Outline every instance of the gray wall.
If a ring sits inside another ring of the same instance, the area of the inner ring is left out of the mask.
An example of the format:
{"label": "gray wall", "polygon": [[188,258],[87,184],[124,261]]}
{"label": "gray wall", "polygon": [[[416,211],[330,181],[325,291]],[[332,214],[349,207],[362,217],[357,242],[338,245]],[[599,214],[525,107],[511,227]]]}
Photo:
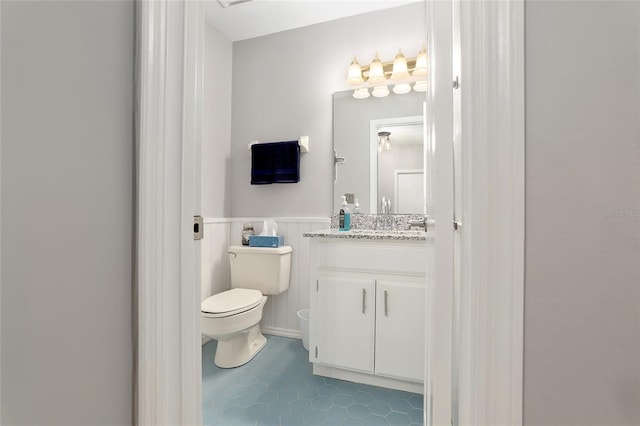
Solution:
{"label": "gray wall", "polygon": [[[356,53],[361,64],[368,65],[377,50],[383,61],[392,60],[400,47],[408,58],[417,55],[425,38],[424,3],[414,3],[409,5],[342,19],[234,43],[233,48],[233,76],[231,150],[231,213],[235,216],[329,216],[333,207],[332,92],[349,89],[345,82],[348,64]],[[250,152],[247,147],[250,140],[273,141],[297,139],[301,135],[310,136],[310,152],[301,156],[301,182],[296,184],[250,185]]]}
{"label": "gray wall", "polygon": [[26,2],[1,1],[2,104],[1,220],[1,340],[1,365],[2,422],[6,425],[124,425],[132,423],[132,313],[133,131],[132,121],[133,83],[134,10],[133,1],[77,2],[62,1]]}
{"label": "gray wall", "polygon": [[527,1],[526,9],[526,259],[524,416],[526,425],[640,425],[640,106],[640,2],[555,2]]}
{"label": "gray wall", "polygon": [[229,186],[230,176],[231,98],[232,64],[232,43],[216,30],[212,24],[206,21],[205,26],[204,53],[204,86],[203,101],[201,185],[202,190],[201,205],[201,214],[205,217],[230,217],[231,207]]}

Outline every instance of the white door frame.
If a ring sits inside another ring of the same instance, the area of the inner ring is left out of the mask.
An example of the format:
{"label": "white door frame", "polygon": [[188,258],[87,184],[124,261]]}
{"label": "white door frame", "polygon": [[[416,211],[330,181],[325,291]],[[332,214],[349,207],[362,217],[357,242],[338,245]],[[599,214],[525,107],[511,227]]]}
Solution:
{"label": "white door frame", "polygon": [[461,55],[460,77],[461,99],[461,159],[462,213],[460,289],[458,374],[459,424],[521,425],[523,420],[524,248],[525,185],[524,70],[524,0],[474,2],[453,0],[459,4]]}
{"label": "white door frame", "polygon": [[[202,412],[199,307],[198,246],[192,242],[191,222],[199,202],[197,158],[201,118],[200,95],[204,9],[201,1],[154,0],[138,2],[138,144],[138,228],[137,291],[138,300],[136,420],[139,425],[200,425]],[[462,2],[462,25],[463,65],[462,71],[463,201],[461,310],[466,313],[460,320],[459,398],[460,424],[522,424],[522,390],[524,255],[524,0],[505,2]],[[437,176],[433,194],[440,205],[436,239],[436,284],[432,296],[439,302],[431,313],[430,341],[437,348],[429,359],[425,398],[427,425],[450,425],[452,385],[452,290],[453,264],[449,260],[454,242],[448,225],[453,219],[446,192],[454,186],[444,161],[452,161],[452,119],[451,84],[451,34],[436,26],[441,16],[451,18],[451,2],[427,2],[428,46],[433,57],[432,94],[427,107],[438,121],[438,127],[425,130],[434,134]],[[435,49],[436,40],[448,47]]]}
{"label": "white door frame", "polygon": [[425,131],[426,213],[429,218],[435,220],[434,229],[428,231],[426,263],[427,267],[427,349],[427,371],[425,377],[425,426],[450,426],[452,415],[452,373],[453,291],[453,230],[452,226],[453,208],[453,115],[451,77],[452,73],[452,9],[450,1],[426,1],[427,50],[429,54],[429,87],[427,94],[425,117]]}
{"label": "white door frame", "polygon": [[137,199],[137,333],[136,422],[140,425],[201,425],[200,283],[199,279],[200,247],[193,239],[193,216],[198,213],[200,200],[200,141],[203,43],[204,31],[204,3],[199,1],[154,0],[137,2],[138,83],[137,88],[137,150],[138,154]]}

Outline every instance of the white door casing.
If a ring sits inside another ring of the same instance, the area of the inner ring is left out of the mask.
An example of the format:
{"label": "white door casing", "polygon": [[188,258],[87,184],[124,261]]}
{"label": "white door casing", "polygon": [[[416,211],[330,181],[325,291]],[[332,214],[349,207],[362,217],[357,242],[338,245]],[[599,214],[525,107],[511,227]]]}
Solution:
{"label": "white door casing", "polygon": [[461,262],[458,375],[459,379],[459,424],[498,424],[521,425],[523,421],[524,223],[524,170],[525,166],[524,97],[524,0],[513,0],[506,2],[460,2],[461,69],[461,169],[462,202]]}
{"label": "white door casing", "polygon": [[452,18],[451,1],[427,1],[427,49],[429,53],[429,70],[430,82],[427,97],[425,119],[425,165],[427,202],[427,215],[435,221],[435,226],[427,231],[427,290],[426,294],[427,318],[425,393],[425,425],[450,425],[452,414],[451,406],[452,386],[451,378],[452,364],[453,253],[453,231],[452,227],[453,209],[452,88],[451,83],[452,67],[451,52]]}
{"label": "white door casing", "polygon": [[137,205],[137,339],[136,422],[140,425],[201,425],[201,401],[199,244],[193,240],[193,215],[198,213],[200,194],[199,146],[200,142],[202,72],[202,51],[204,14],[202,2],[178,2],[167,0],[157,0],[152,2],[138,2],[137,17],[138,66],[137,105],[138,194]]}
{"label": "white door casing", "polygon": [[[428,149],[434,150],[433,203],[427,203],[427,212],[435,216],[435,280],[429,281],[430,323],[425,416],[427,424],[522,424],[522,412],[524,257],[524,8],[522,0],[507,2],[464,2],[454,1],[427,3],[428,40],[433,63],[431,75],[432,91],[428,92],[426,121]],[[462,227],[453,240],[451,234],[454,211]],[[459,292],[452,292],[456,278],[459,279]],[[455,87],[453,96],[445,89]],[[460,334],[454,337],[454,326]],[[454,184],[458,190],[454,200]],[[427,154],[427,174],[430,159]]]}
{"label": "white door casing", "polygon": [[182,390],[181,404],[183,424],[192,422],[198,426],[202,424],[201,317],[201,241],[194,241],[194,216],[201,214],[201,155],[204,79],[204,29],[205,3],[201,1],[185,2],[183,65],[184,74],[183,78],[182,155],[181,250],[181,277],[182,359],[189,362],[182,362],[181,386]]}

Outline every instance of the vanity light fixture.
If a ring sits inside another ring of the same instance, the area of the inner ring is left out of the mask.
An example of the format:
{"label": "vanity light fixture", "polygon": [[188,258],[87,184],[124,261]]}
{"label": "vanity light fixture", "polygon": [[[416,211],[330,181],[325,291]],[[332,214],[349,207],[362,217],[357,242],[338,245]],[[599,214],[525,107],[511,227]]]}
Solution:
{"label": "vanity light fixture", "polygon": [[406,58],[400,49],[393,62],[392,73],[390,77],[390,81],[396,81],[400,80],[405,79],[410,75],[408,71],[408,67]]}
{"label": "vanity light fixture", "polygon": [[413,72],[412,76],[419,79],[414,85],[413,89],[418,92],[425,92],[427,89],[427,62],[428,62],[426,50],[426,46],[424,44],[421,50],[418,54],[416,58],[415,68]]}
{"label": "vanity light fixture", "polygon": [[370,97],[370,93],[368,89],[366,88],[360,88],[354,90],[353,97],[357,99],[364,99]]}
{"label": "vanity light fixture", "polygon": [[[347,83],[353,86],[361,86],[354,90],[353,97],[357,99],[363,99],[372,95],[376,97],[384,97],[390,95],[388,84],[393,84],[393,92],[397,94],[405,94],[411,92],[413,83],[413,90],[419,92],[427,91],[427,58],[426,47],[423,43],[422,49],[415,58],[407,59],[400,49],[393,62],[382,63],[377,52],[368,67],[361,67],[355,56],[348,69]],[[373,89],[370,94],[369,88]]]}
{"label": "vanity light fixture", "polygon": [[367,82],[371,84],[381,84],[386,82],[384,67],[378,56],[378,53],[376,52],[375,56],[371,63],[369,67],[368,79]]}
{"label": "vanity light fixture", "polygon": [[410,83],[396,83],[393,88],[393,92],[397,94],[405,94],[410,92],[411,91],[411,87]]}
{"label": "vanity light fixture", "polygon": [[[373,89],[371,94],[375,97],[379,98],[388,96],[390,92],[389,91],[387,86],[385,85],[381,85],[379,86],[375,86]],[[367,90],[366,87],[365,90]]]}
{"label": "vanity light fixture", "polygon": [[364,81],[362,74],[362,70],[360,65],[357,60],[355,55],[354,58],[348,69],[348,77],[347,82],[351,85],[361,85]]}
{"label": "vanity light fixture", "polygon": [[411,91],[411,87],[408,82],[404,82],[410,75],[408,69],[407,61],[404,55],[400,49],[394,60],[393,64],[392,73],[389,80],[396,83],[393,88],[393,92],[397,94],[405,94]]}

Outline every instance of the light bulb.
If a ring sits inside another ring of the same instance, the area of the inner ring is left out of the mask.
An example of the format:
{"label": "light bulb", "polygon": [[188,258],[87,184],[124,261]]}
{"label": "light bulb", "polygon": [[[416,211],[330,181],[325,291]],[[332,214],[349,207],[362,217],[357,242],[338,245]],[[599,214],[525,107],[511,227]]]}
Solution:
{"label": "light bulb", "polygon": [[406,59],[400,48],[399,51],[394,60],[393,65],[392,76],[391,74],[390,80],[395,81],[406,79],[409,75]]}
{"label": "light bulb", "polygon": [[358,62],[356,57],[354,55],[354,58],[348,69],[348,74],[347,83],[351,85],[361,85],[364,81],[362,76],[362,72],[360,64]]}
{"label": "light bulb", "polygon": [[427,77],[427,57],[426,46],[423,44],[422,50],[417,54],[415,68],[412,75],[415,77]]}
{"label": "light bulb", "polygon": [[388,96],[390,92],[389,91],[388,87],[386,85],[382,85],[382,86],[375,86],[371,94],[375,97],[379,98]]}
{"label": "light bulb", "polygon": [[411,87],[409,83],[397,83],[399,84],[395,84],[393,88],[393,92],[400,95],[408,93],[411,91]]}
{"label": "light bulb", "polygon": [[417,92],[426,92],[428,87],[428,83],[426,80],[422,80],[415,83],[413,87],[413,90]]}
{"label": "light bulb", "polygon": [[376,52],[375,56],[370,65],[369,72],[369,77],[367,82],[371,84],[378,84],[382,83],[386,81],[384,74],[383,65],[378,56],[378,53]]}
{"label": "light bulb", "polygon": [[358,88],[360,89],[355,89],[353,94],[352,96],[357,99],[364,99],[369,97],[370,95],[369,90],[366,88]]}

